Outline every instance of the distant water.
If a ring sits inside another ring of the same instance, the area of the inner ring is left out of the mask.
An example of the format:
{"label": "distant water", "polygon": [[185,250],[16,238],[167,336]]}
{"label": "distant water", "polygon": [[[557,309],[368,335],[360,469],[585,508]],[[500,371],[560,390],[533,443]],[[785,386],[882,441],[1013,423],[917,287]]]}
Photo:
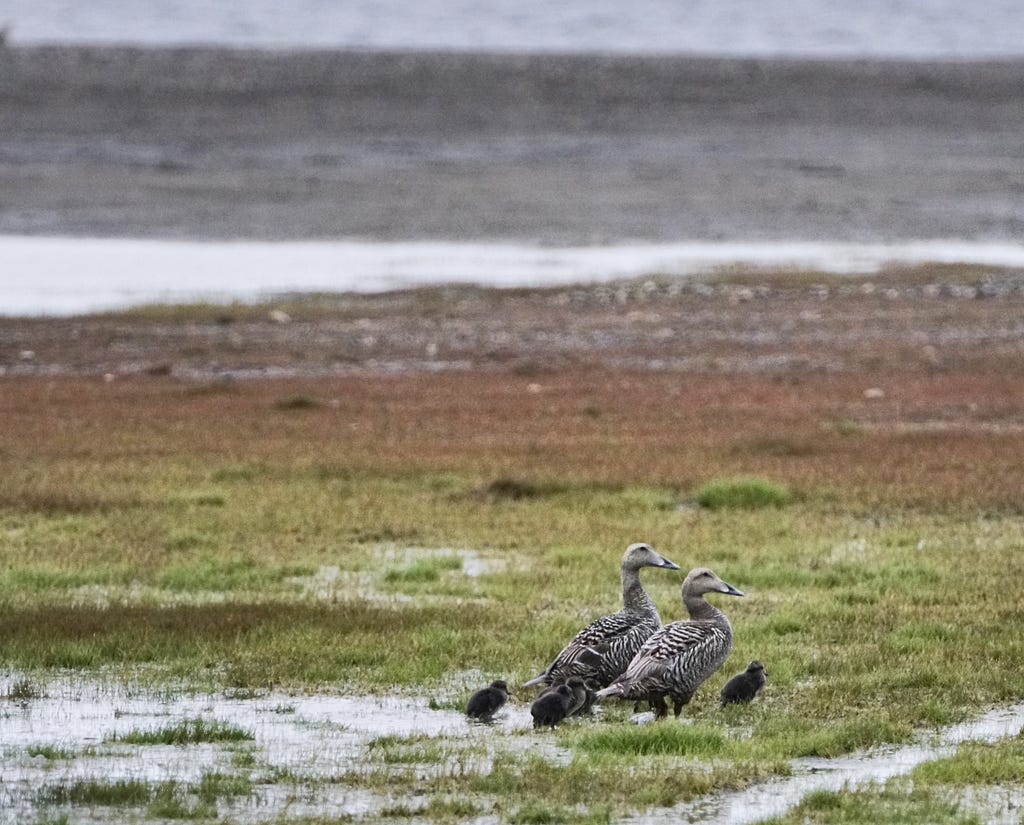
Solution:
{"label": "distant water", "polygon": [[0,315],[67,315],[156,303],[255,301],[284,293],[333,292],[373,292],[443,283],[471,283],[495,287],[551,286],[653,275],[697,277],[731,265],[827,271],[840,274],[873,272],[887,263],[969,263],[995,267],[1024,267],[1024,244],[929,241],[886,244],[753,242],[749,243],[692,242],[586,247],[544,247],[513,244],[422,242],[378,243],[347,241],[319,242],[199,242],[154,240],[0,237]]}
{"label": "distant water", "polygon": [[514,52],[599,52],[657,54],[708,54],[742,56],[890,57],[967,59],[1024,56],[1024,2],[1020,0],[685,0],[558,0],[355,0],[65,0],[6,0],[0,6],[0,26],[8,25],[11,43],[66,42],[70,43],[215,44],[243,47],[426,49]]}

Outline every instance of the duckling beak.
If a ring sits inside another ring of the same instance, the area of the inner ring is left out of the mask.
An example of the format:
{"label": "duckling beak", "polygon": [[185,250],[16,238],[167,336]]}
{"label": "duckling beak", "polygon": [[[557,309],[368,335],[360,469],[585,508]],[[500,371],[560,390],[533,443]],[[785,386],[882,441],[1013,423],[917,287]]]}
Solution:
{"label": "duckling beak", "polygon": [[728,583],[722,582],[723,586],[719,591],[726,594],[736,596],[744,596],[743,592],[737,589]]}

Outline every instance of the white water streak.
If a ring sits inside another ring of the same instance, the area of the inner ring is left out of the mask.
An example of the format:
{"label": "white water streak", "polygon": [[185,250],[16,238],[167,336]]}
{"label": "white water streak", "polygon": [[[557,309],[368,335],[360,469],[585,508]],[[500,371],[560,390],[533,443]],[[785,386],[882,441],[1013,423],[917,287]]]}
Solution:
{"label": "white water streak", "polygon": [[887,264],[966,263],[997,267],[1024,267],[1024,244],[928,241],[882,244],[803,242],[720,243],[691,242],[580,247],[544,247],[509,243],[377,242],[212,242],[0,236],[0,315],[66,315],[156,303],[255,301],[283,293],[334,292],[373,292],[443,283],[469,283],[495,287],[551,286],[645,276],[655,274],[693,278],[729,266],[808,269],[841,274],[875,272]]}

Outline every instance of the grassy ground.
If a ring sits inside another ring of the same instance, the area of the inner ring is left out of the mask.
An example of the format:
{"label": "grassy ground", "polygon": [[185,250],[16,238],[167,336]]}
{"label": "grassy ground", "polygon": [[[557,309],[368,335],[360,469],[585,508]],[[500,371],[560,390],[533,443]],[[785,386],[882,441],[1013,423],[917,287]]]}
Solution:
{"label": "grassy ground", "polygon": [[[618,606],[618,560],[629,542],[647,540],[684,569],[706,564],[748,595],[724,604],[736,632],[735,652],[678,721],[640,728],[625,723],[629,708],[613,706],[598,725],[567,725],[552,735],[572,756],[558,765],[538,756],[503,756],[487,771],[442,772],[416,782],[424,801],[388,815],[450,821],[485,812],[511,822],[599,822],[787,771],[793,756],[833,755],[909,737],[992,705],[1024,699],[1022,682],[1024,538],[1020,469],[1024,464],[1024,373],[1013,360],[994,361],[988,370],[729,375],[594,368],[519,373],[505,370],[200,383],[154,374],[108,382],[92,377],[0,378],[0,648],[5,666],[32,681],[60,668],[195,687],[376,692],[403,690],[431,696],[442,706],[459,706],[482,679],[531,677],[581,624]],[[955,768],[916,776],[911,796],[891,790],[816,796],[783,822],[975,822],[935,787],[1024,783],[1018,768],[985,781]],[[394,782],[395,765],[462,759],[439,743],[378,742],[363,771],[333,780],[368,789]],[[713,699],[724,680],[754,657],[764,661],[770,675],[765,695],[750,706],[719,711]],[[677,575],[647,570],[644,578],[665,620],[682,617]],[[205,792],[128,788],[154,810],[168,800],[207,813]],[[727,495],[736,478],[757,479],[764,494]],[[972,765],[999,758],[963,750]]]}

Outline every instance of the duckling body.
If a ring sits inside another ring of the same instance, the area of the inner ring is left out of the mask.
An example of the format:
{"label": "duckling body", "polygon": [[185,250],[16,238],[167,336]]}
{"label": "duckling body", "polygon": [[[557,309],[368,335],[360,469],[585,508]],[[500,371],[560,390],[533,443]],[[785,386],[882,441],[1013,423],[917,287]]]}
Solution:
{"label": "duckling body", "polygon": [[752,701],[757,694],[762,690],[766,682],[767,673],[763,664],[757,660],[752,660],[744,671],[735,675],[728,680],[720,692],[720,700],[722,705],[733,703],[746,703]]}
{"label": "duckling body", "polygon": [[554,685],[576,676],[593,679],[602,687],[608,684],[621,673],[646,640],[661,627],[661,620],[655,605],[644,589],[639,578],[639,569],[649,566],[673,570],[679,567],[645,543],[629,545],[623,557],[620,570],[624,605],[620,611],[599,618],[578,632],[542,673],[523,686],[529,686],[541,684]]}
{"label": "duckling body", "polygon": [[613,696],[635,700],[647,700],[658,718],[667,715],[667,699],[673,699],[674,715],[678,717],[684,705],[688,703],[699,686],[723,664],[732,647],[732,628],[724,614],[704,599],[706,593],[717,592],[739,596],[744,595],[706,568],[694,568],[687,576],[680,588],[690,619],[669,623],[653,634],[642,646],[623,673],[606,688],[597,692],[598,697]]}
{"label": "duckling body", "polygon": [[542,692],[534,701],[531,706],[531,712],[534,729],[546,726],[553,728],[567,717],[576,701],[573,688],[566,684],[562,684]]}
{"label": "duckling body", "polygon": [[467,704],[466,713],[468,717],[480,720],[488,720],[504,705],[508,697],[507,683],[503,680],[495,680],[489,686],[475,692],[470,698]]}

